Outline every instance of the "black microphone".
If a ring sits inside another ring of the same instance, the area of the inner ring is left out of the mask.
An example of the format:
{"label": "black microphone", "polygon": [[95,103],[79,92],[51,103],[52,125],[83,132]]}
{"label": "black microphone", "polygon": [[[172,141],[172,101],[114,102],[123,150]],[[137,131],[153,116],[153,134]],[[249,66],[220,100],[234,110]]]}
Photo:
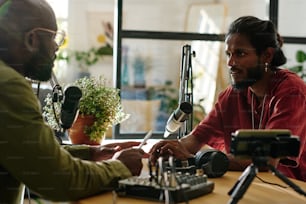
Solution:
{"label": "black microphone", "polygon": [[79,101],[82,96],[82,92],[80,88],[76,86],[70,86],[66,88],[64,92],[64,100],[61,109],[61,125],[65,130],[70,128],[72,125],[77,115],[78,110],[79,106]]}
{"label": "black microphone", "polygon": [[165,138],[169,136],[171,134],[175,132],[181,127],[182,123],[183,122],[187,119],[189,115],[192,111],[193,109],[191,104],[187,102],[182,102],[178,108],[172,113],[167,122],[165,130],[164,135]]}

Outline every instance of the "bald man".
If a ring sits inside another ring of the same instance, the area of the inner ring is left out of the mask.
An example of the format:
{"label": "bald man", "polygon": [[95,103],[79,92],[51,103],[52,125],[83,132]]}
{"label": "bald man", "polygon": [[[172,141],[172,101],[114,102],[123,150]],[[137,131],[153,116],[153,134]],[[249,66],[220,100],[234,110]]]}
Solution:
{"label": "bald man", "polygon": [[[51,129],[44,123],[36,96],[33,93],[31,86],[25,78],[41,81],[46,81],[50,79],[54,60],[56,56],[55,53],[62,42],[63,38],[62,34],[57,31],[56,19],[53,11],[45,0],[0,0],[0,85],[1,89],[0,98],[0,203],[21,203],[23,198],[24,186],[28,186],[31,190],[44,198],[55,201],[69,201],[76,200],[116,187],[117,180],[140,174],[142,166],[141,160],[144,151],[130,148],[118,151],[114,154],[102,156],[103,150],[111,147],[119,146],[118,150],[132,145],[126,145],[114,144],[107,147],[84,148],[83,160],[74,157],[59,145]],[[102,161],[96,160],[107,159]]]}

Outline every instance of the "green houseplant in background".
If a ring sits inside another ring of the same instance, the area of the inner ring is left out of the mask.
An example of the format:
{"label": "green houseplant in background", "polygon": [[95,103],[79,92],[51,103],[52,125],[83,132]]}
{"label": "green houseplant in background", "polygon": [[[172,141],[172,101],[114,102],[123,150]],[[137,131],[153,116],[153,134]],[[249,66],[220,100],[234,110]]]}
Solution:
{"label": "green houseplant in background", "polygon": [[96,41],[95,41],[93,46],[91,46],[87,49],[82,50],[76,49],[72,49],[69,45],[69,37],[67,34],[64,45],[60,49],[57,55],[57,60],[66,62],[68,64],[74,61],[76,62],[80,71],[80,76],[89,76],[89,68],[93,65],[97,64],[104,56],[113,56],[113,27],[112,23],[107,21],[108,22],[102,22],[102,32],[97,34],[95,37]]}
{"label": "green houseplant in background", "polygon": [[[157,86],[148,87],[148,98],[146,99],[151,100],[157,99],[161,100],[161,104],[157,121],[156,129],[163,132],[167,121],[174,110],[176,110],[179,105],[178,103],[179,99],[179,90],[171,85],[173,85],[173,82],[169,80],[168,79],[162,86],[156,87]],[[204,118],[206,114],[205,110],[201,104],[200,103],[200,102],[205,99],[202,99],[196,103],[193,100],[193,112],[192,116],[193,124],[194,127]]]}
{"label": "green houseplant in background", "polygon": [[72,59],[73,60],[77,61],[78,67],[82,73],[88,73],[89,71],[89,67],[95,64],[104,56],[112,56],[113,54],[113,49],[111,46],[107,45],[106,46],[102,46],[97,48],[96,47],[92,47],[87,50],[83,50],[83,51],[64,49],[60,50],[57,56],[57,60],[62,61],[66,61],[67,63],[71,63]]}
{"label": "green houseplant in background", "polygon": [[[103,139],[106,132],[109,128],[127,119],[130,116],[124,112],[121,103],[119,93],[119,89],[114,88],[106,86],[106,79],[101,76],[97,78],[91,77],[84,77],[76,80],[72,85],[78,86],[82,91],[82,96],[80,100],[79,107],[79,114],[75,122],[69,130],[69,136],[73,144],[86,144],[87,142],[73,142],[72,134],[75,134],[79,136],[84,134],[88,138],[88,144],[100,144],[101,140]],[[56,119],[53,113],[52,100],[51,95],[47,95],[45,100],[46,104],[43,108],[43,115],[46,119],[48,124],[55,130],[59,130],[58,123],[56,123]],[[81,127],[82,133],[76,132],[75,128],[80,129],[81,126],[79,121],[82,118],[87,118],[91,118],[91,122],[85,124],[84,129]],[[57,118],[59,117],[60,109],[61,104],[57,103],[55,106],[55,113],[57,114]]]}
{"label": "green houseplant in background", "polygon": [[288,68],[289,70],[294,72],[302,78],[305,83],[306,81],[306,69],[305,69],[303,64],[306,60],[306,53],[304,51],[300,50],[299,49],[296,53],[296,60],[299,64],[295,66]]}

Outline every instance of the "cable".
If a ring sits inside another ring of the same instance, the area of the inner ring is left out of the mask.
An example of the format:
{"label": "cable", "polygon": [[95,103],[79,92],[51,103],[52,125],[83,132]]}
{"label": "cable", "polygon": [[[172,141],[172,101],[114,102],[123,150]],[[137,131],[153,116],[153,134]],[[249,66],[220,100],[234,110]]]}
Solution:
{"label": "cable", "polygon": [[266,184],[277,186],[285,189],[289,187],[281,184],[270,182],[267,181],[263,179],[257,175],[256,174],[256,178],[260,180],[262,182]]}
{"label": "cable", "polygon": [[[290,187],[295,191],[300,194],[306,197],[306,192],[298,186],[291,181],[274,167],[275,166],[269,165],[268,164],[269,169],[280,179],[285,183],[289,186],[286,186],[278,183],[270,182],[265,180],[259,176],[258,175],[254,176],[262,182],[266,184],[272,185],[274,186],[278,186],[278,187],[286,189]],[[238,162],[234,162],[237,164],[242,168],[242,167]]]}
{"label": "cable", "polygon": [[117,204],[117,195],[116,191],[113,190],[112,193],[112,204]]}
{"label": "cable", "polygon": [[280,172],[273,166],[272,165],[268,165],[272,172],[280,179],[298,193],[306,197],[306,192],[297,185],[295,184]]}
{"label": "cable", "polygon": [[30,191],[28,187],[26,187],[26,193],[28,198],[29,204],[31,204],[31,198]]}
{"label": "cable", "polygon": [[[267,181],[260,177],[261,176],[256,175],[255,177],[261,181],[262,182],[266,184],[268,184],[280,187],[285,189],[289,187],[281,184],[280,184]],[[234,163],[242,169],[243,169],[243,167],[238,161],[234,161]]]}

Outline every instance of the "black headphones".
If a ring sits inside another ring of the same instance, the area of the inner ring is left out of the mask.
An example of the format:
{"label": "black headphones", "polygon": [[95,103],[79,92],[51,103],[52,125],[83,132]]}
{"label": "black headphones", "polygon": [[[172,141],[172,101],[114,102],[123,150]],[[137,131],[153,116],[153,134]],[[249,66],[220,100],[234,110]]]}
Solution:
{"label": "black headphones", "polygon": [[195,165],[197,169],[202,169],[207,176],[211,178],[221,177],[222,176],[227,172],[229,165],[229,160],[226,155],[222,152],[218,150],[212,149],[208,149],[197,152],[195,156]]}

